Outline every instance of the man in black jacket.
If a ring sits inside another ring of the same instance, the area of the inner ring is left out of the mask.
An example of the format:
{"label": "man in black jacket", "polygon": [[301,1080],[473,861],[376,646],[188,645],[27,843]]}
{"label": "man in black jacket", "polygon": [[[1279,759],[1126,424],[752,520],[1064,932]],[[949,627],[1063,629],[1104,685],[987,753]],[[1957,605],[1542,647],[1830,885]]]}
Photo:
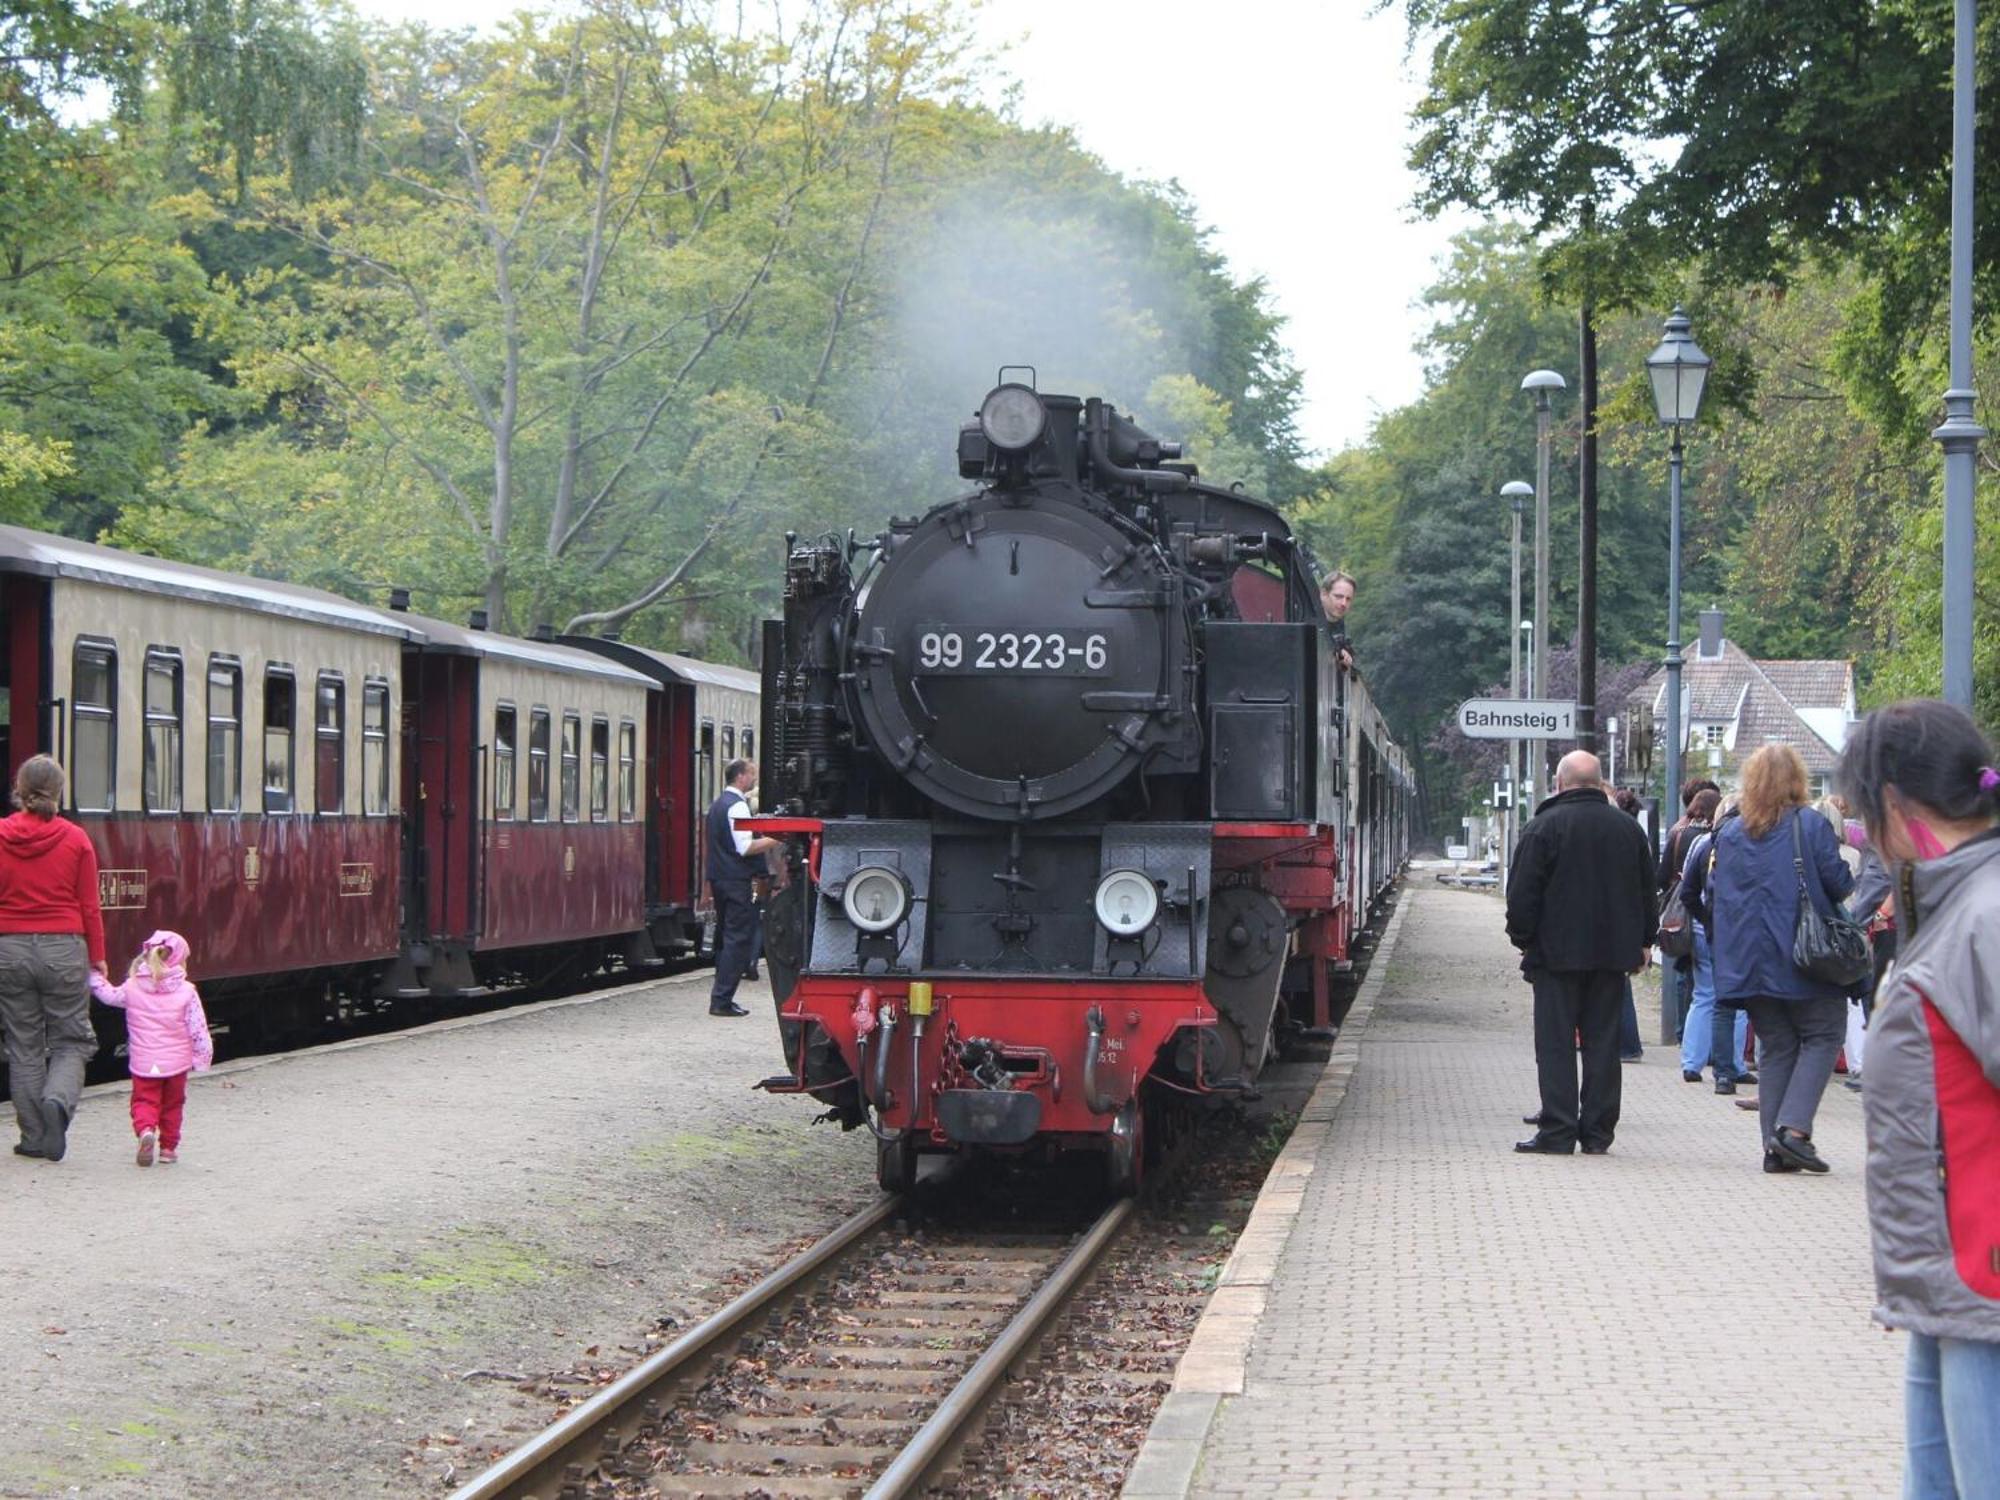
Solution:
{"label": "man in black jacket", "polygon": [[[1522,972],[1534,989],[1535,1042],[1541,1095],[1540,1125],[1536,1135],[1515,1145],[1521,1153],[1570,1154],[1580,1142],[1586,1155],[1608,1151],[1619,1117],[1621,1084],[1617,1033],[1625,976],[1642,970],[1656,925],[1655,862],[1650,842],[1635,821],[1605,798],[1597,757],[1578,750],[1563,757],[1557,768],[1555,794],[1541,804],[1521,836],[1508,882],[1506,922],[1509,939],[1522,953]],[[1579,1099],[1576,1036],[1582,1039],[1582,1085]]]}

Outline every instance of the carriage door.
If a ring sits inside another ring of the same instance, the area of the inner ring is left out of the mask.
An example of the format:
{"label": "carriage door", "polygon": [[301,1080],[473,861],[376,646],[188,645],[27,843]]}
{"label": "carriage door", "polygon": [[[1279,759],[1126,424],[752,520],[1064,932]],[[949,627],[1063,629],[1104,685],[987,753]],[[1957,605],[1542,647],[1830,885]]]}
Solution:
{"label": "carriage door", "polygon": [[51,704],[48,697],[49,617],[49,586],[46,582],[18,575],[0,576],[0,619],[6,622],[5,650],[0,650],[0,767],[4,767],[7,786],[21,763],[40,750],[56,751],[51,732]]}
{"label": "carriage door", "polygon": [[477,935],[480,915],[478,897],[482,877],[479,761],[477,733],[477,658],[426,651],[417,656],[415,707],[414,798],[408,803],[418,843],[416,852],[417,912],[431,941],[469,940]]}
{"label": "carriage door", "polygon": [[693,837],[705,809],[699,804],[693,746],[694,688],[677,680],[664,680],[648,698],[648,740],[653,749],[648,773],[652,787],[646,809],[647,879],[652,905],[665,911],[690,910],[698,896]]}

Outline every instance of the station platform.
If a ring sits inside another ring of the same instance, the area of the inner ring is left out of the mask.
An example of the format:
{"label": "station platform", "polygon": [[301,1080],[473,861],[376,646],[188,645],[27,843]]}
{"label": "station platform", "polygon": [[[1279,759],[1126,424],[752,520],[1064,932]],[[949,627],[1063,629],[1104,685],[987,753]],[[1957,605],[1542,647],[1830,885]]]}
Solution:
{"label": "station platform", "polygon": [[1815,1497],[1877,1500],[1900,1492],[1903,1338],[1875,1326],[1863,1190],[1861,1099],[1835,1080],[1820,1111],[1814,1139],[1834,1169],[1825,1176],[1762,1174],[1756,1115],[1681,1078],[1676,1051],[1653,1044],[1623,1075],[1622,1125],[1606,1157],[1515,1155],[1536,1099],[1529,989],[1504,938],[1499,897],[1410,881],[1320,1084],[1267,1184],[1122,1492],[1130,1500],[1232,1496]]}

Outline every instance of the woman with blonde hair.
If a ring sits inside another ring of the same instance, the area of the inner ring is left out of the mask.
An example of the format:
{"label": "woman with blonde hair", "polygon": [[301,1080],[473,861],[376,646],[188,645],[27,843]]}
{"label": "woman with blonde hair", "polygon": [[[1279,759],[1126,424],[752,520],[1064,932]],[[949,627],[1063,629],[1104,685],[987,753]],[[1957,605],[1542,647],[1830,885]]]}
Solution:
{"label": "woman with blonde hair", "polygon": [[1759,1037],[1760,1115],[1767,1173],[1829,1170],[1811,1143],[1813,1120],[1844,1040],[1846,997],[1841,987],[1808,976],[1792,961],[1801,888],[1823,918],[1834,914],[1855,883],[1830,824],[1809,809],[1806,766],[1795,747],[1775,743],[1757,750],[1744,765],[1738,817],[1718,825],[1708,882],[1716,1001],[1745,1008]]}

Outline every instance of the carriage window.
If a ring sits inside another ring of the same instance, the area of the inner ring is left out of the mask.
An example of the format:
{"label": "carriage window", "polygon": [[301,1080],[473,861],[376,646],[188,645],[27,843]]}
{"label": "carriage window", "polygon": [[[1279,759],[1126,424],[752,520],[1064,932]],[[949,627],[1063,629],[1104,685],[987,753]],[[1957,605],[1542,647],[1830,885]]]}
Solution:
{"label": "carriage window", "polygon": [[697,756],[697,778],[701,793],[701,801],[704,808],[719,794],[715,725],[705,720],[700,726]]}
{"label": "carriage window", "polygon": [[362,737],[364,815],[385,815],[390,809],[390,777],[388,748],[389,684],[381,681],[364,682]]}
{"label": "carriage window", "polygon": [[741,754],[743,759],[751,761],[755,760],[755,730],[746,727],[742,732],[741,743]]}
{"label": "carriage window", "polygon": [[621,722],[619,730],[619,817],[621,821],[633,821],[636,811],[636,728],[631,722]]}
{"label": "carriage window", "polygon": [[549,785],[550,717],[547,710],[536,709],[531,712],[528,777],[529,817],[531,821],[546,822],[549,816]]}
{"label": "carriage window", "polygon": [[116,690],[116,652],[110,645],[79,642],[74,649],[72,675],[71,775],[73,804],[77,811],[108,812],[114,810]]}
{"label": "carriage window", "polygon": [[178,656],[158,648],[150,648],[144,662],[144,722],[142,804],[146,812],[179,812],[182,806],[182,662]]}
{"label": "carriage window", "polygon": [[241,807],[242,671],[238,663],[219,657],[211,657],[207,674],[208,689],[206,759],[207,806],[210,812],[239,812]]}
{"label": "carriage window", "polygon": [[609,793],[609,722],[602,717],[593,719],[590,734],[590,816],[592,821],[605,821],[608,815]]}
{"label": "carriage window", "polygon": [[294,806],[294,732],[296,724],[296,684],[289,669],[269,668],[264,687],[263,802],[266,813],[290,812]]}
{"label": "carriage window", "polygon": [[560,788],[561,802],[560,815],[563,822],[573,822],[578,820],[580,808],[580,778],[581,726],[579,714],[565,712],[562,722],[561,737]]}
{"label": "carriage window", "polygon": [[345,683],[340,674],[324,672],[317,678],[315,720],[316,812],[337,814],[344,811]]}
{"label": "carriage window", "polygon": [[725,769],[736,757],[735,750],[735,731],[733,726],[724,725],[721,731],[721,743],[720,762]]}
{"label": "carriage window", "polygon": [[517,711],[511,703],[496,707],[493,752],[494,815],[500,821],[510,821],[514,818],[516,801],[515,763],[516,755]]}

